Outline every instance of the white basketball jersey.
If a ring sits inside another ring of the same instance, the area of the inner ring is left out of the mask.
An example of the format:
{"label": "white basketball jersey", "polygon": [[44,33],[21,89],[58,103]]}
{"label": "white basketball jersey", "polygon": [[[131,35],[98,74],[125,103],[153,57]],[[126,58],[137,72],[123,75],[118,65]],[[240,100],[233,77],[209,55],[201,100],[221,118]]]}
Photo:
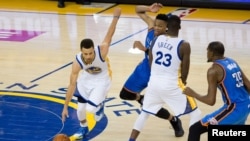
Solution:
{"label": "white basketball jersey", "polygon": [[150,80],[152,83],[156,83],[158,84],[162,82],[165,87],[175,87],[178,85],[178,81],[180,77],[180,70],[181,60],[179,54],[179,49],[180,45],[183,41],[182,39],[175,37],[177,38],[170,37],[165,35],[162,35],[158,36],[153,45],[152,49],[153,61],[152,59],[151,73]]}
{"label": "white basketball jersey", "polygon": [[77,61],[80,65],[83,70],[81,75],[79,79],[86,79],[102,79],[111,78],[111,73],[110,66],[108,58],[105,61],[101,56],[100,50],[99,46],[98,46],[94,48],[95,52],[95,57],[94,61],[90,64],[86,64],[84,63],[82,58],[82,54],[81,52],[76,55],[76,59]]}

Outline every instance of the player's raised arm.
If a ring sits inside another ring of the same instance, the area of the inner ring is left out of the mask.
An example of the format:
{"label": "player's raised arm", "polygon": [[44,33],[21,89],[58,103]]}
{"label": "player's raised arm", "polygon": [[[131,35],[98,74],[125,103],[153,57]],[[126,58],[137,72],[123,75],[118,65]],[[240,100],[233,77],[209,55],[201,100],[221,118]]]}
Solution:
{"label": "player's raised arm", "polygon": [[116,26],[120,17],[121,13],[121,8],[115,8],[114,12],[113,13],[113,18],[111,23],[105,36],[103,41],[100,46],[101,50],[101,52],[102,58],[106,58],[106,57],[108,53],[109,49],[112,39],[113,36],[115,32],[116,28]]}

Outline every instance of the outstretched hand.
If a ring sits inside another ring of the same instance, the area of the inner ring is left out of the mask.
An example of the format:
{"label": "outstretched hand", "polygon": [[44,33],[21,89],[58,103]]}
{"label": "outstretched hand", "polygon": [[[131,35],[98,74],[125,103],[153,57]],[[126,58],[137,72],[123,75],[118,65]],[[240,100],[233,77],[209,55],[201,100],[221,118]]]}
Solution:
{"label": "outstretched hand", "polygon": [[149,8],[150,11],[154,13],[156,13],[164,6],[160,3],[153,3]]}

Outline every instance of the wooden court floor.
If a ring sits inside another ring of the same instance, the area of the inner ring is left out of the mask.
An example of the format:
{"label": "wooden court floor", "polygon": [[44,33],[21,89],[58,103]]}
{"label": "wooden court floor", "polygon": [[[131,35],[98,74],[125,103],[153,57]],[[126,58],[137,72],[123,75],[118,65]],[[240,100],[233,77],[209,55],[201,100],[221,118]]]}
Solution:
{"label": "wooden court floor", "polygon": [[[105,104],[105,117],[98,123],[94,122],[91,115],[88,115],[89,125],[91,132],[89,140],[98,141],[124,141],[128,140],[131,130],[140,110],[139,104],[132,101],[124,101],[119,98],[119,92],[127,78],[143,57],[143,53],[137,50],[132,49],[133,41],[138,40],[144,41],[147,27],[143,21],[138,18],[134,11],[135,5],[128,5],[122,4],[118,5],[111,3],[93,3],[90,5],[79,5],[73,2],[66,2],[66,7],[62,9],[57,8],[57,1],[53,0],[16,0],[8,1],[0,0],[0,86],[0,140],[43,141],[51,141],[54,135],[58,133],[65,133],[71,136],[78,128],[78,123],[75,111],[76,106],[74,98],[70,106],[70,116],[65,123],[61,123],[60,117],[66,90],[68,84],[72,61],[79,50],[79,42],[84,38],[92,38],[96,43],[101,42],[111,20],[113,7],[121,7],[123,12],[114,35],[109,55],[113,72],[113,83]],[[209,42],[217,40],[222,41],[226,48],[226,56],[232,57],[237,61],[250,79],[250,66],[249,62],[250,50],[250,11],[243,10],[210,9],[190,7],[172,7],[164,6],[160,13],[171,13],[182,15],[182,28],[180,32],[180,36],[190,42],[192,48],[190,73],[188,79],[188,85],[197,91],[206,94],[207,89],[206,72],[211,64],[206,62],[206,48]],[[141,134],[137,141],[163,141],[167,140],[174,141],[186,141],[188,132],[189,116],[183,116],[181,118],[185,132],[184,136],[180,138],[174,137],[174,131],[170,127],[170,122],[151,116],[148,120]],[[218,91],[217,98],[217,102],[214,106],[210,106],[197,102],[204,115],[216,109],[222,105],[220,95]],[[202,141],[207,141],[207,137],[205,133],[202,137]],[[246,123],[250,125],[250,117]]]}

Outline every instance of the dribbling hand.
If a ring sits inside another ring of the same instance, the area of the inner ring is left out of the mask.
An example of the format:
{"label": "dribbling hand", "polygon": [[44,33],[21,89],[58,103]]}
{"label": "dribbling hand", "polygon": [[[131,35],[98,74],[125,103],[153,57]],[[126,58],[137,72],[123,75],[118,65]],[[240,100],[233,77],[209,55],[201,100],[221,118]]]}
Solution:
{"label": "dribbling hand", "polygon": [[62,117],[62,122],[65,122],[66,118],[68,118],[69,117],[68,112],[68,110],[64,108],[62,112],[62,113],[61,117],[62,115],[61,119]]}

